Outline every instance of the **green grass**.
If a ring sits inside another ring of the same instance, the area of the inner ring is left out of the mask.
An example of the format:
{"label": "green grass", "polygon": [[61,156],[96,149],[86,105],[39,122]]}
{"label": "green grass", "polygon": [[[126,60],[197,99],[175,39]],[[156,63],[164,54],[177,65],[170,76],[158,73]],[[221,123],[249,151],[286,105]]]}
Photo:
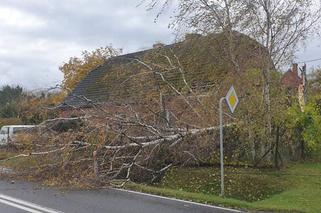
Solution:
{"label": "green grass", "polygon": [[[273,211],[284,212],[308,212],[314,213],[321,212],[321,163],[306,163],[293,165],[279,173],[269,170],[265,170],[261,171],[250,169],[234,169],[234,174],[227,168],[227,180],[232,180],[230,187],[234,188],[238,192],[233,192],[227,189],[227,198],[218,197],[218,192],[217,185],[220,183],[209,184],[209,180],[216,180],[208,169],[175,169],[170,172],[160,184],[154,186],[131,183],[127,185],[127,188],[134,190],[160,195],[194,201],[204,203],[213,204],[228,207],[232,207],[240,209]],[[247,171],[252,173],[256,172],[260,172],[260,175],[252,175],[235,174],[236,172],[243,173]],[[257,193],[259,196],[256,200],[255,196],[248,195]],[[177,175],[184,175],[179,180]],[[243,188],[245,193],[240,193]],[[208,188],[209,185],[215,187]],[[206,170],[208,173],[206,176]]]}
{"label": "green grass", "polygon": [[[270,170],[261,170],[249,168],[239,168],[225,167],[225,193],[226,197],[247,201],[255,201],[262,200],[269,197],[271,195],[279,193],[288,187],[287,181],[281,176]],[[217,168],[174,168],[166,174],[162,181],[158,186],[164,188],[177,189],[190,192],[209,194],[220,194],[220,170]]]}
{"label": "green grass", "polygon": [[309,164],[301,164],[295,165],[288,169],[287,173],[292,174],[287,176],[287,180],[292,183],[291,187],[279,194],[273,196],[268,199],[254,203],[258,206],[267,206],[271,208],[282,208],[295,209],[299,210],[303,212],[321,212],[321,164],[319,163]]}

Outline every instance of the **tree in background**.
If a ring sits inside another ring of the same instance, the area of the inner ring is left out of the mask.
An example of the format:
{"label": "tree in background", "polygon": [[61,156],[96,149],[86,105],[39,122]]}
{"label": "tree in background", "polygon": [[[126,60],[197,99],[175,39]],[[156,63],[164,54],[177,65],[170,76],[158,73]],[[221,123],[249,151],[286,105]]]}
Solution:
{"label": "tree in background", "polygon": [[66,90],[73,90],[77,84],[79,82],[91,71],[101,65],[108,59],[112,57],[116,56],[120,54],[120,50],[116,50],[111,46],[107,46],[105,47],[101,47],[91,52],[87,51],[83,51],[82,54],[81,58],[75,57],[71,57],[67,63],[65,63],[59,67],[60,71],[64,74],[63,87]]}
{"label": "tree in background", "polygon": [[314,70],[309,76],[309,81],[308,90],[310,94],[308,95],[316,95],[321,94],[321,68]]}
{"label": "tree in background", "polygon": [[23,92],[23,88],[19,86],[13,87],[8,85],[3,87],[0,91],[0,125],[6,125],[13,124],[11,125],[24,124],[38,124],[45,120],[56,116],[55,111],[49,109],[48,107],[54,107],[59,103],[61,94],[57,93],[49,93],[45,95],[38,95],[30,93]]}
{"label": "tree in background", "polygon": [[318,28],[320,24],[321,14],[321,10],[320,3],[313,0],[250,0],[246,1],[242,0],[181,0],[177,1],[171,0],[143,0],[148,9],[159,9],[158,16],[164,12],[167,7],[176,6],[176,13],[171,26],[178,31],[192,31],[203,34],[216,33],[223,32],[229,42],[228,48],[226,50],[230,55],[230,59],[234,66],[234,70],[239,74],[239,62],[234,52],[237,43],[233,31],[237,31],[246,35],[258,41],[262,46],[261,53],[267,56],[271,61],[262,61],[261,77],[263,78],[262,97],[265,112],[263,116],[267,141],[266,145],[269,147],[273,139],[273,123],[277,113],[272,112],[272,102],[271,79],[272,71],[291,61],[295,52],[298,48],[299,44],[304,43]]}
{"label": "tree in background", "polygon": [[2,107],[9,103],[13,101],[18,101],[22,96],[23,91],[22,87],[18,86],[14,87],[7,85],[8,86],[3,86],[0,91],[0,107]]}
{"label": "tree in background", "polygon": [[18,86],[14,87],[8,85],[3,87],[2,88],[0,91],[0,117],[3,118],[10,118],[17,117],[19,113],[18,104],[22,98],[23,96],[23,91],[22,87]]}
{"label": "tree in background", "polygon": [[194,31],[203,34],[225,32],[227,37],[233,37],[232,31],[238,31],[255,39],[262,44],[271,57],[275,67],[278,67],[286,64],[293,59],[293,55],[297,49],[300,43],[305,41],[318,29],[321,16],[321,5],[313,0],[251,0],[246,1],[242,0],[179,0],[176,4],[174,0],[144,0],[148,9],[161,8],[158,16],[163,13],[165,9],[171,5],[177,6],[177,10],[171,25],[175,29],[181,31]]}

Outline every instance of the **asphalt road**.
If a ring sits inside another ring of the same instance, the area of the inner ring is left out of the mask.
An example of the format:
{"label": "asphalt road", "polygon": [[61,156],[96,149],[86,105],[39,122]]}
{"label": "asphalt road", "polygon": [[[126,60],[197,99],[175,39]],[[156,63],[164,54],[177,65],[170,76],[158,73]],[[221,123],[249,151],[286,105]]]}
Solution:
{"label": "asphalt road", "polygon": [[234,210],[205,205],[201,205],[194,203],[154,196],[128,191],[111,189],[101,190],[78,190],[62,191],[55,189],[43,187],[33,184],[20,182],[12,184],[10,182],[0,181],[0,213],[22,213],[26,212],[37,213],[118,213],[202,213],[222,213],[239,212]]}

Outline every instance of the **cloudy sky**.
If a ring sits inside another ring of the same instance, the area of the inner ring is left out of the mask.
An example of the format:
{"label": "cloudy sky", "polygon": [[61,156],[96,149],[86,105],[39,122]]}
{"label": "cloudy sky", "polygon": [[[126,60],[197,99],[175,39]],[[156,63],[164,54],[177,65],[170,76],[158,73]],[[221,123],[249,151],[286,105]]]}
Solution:
{"label": "cloudy sky", "polygon": [[[45,88],[57,84],[63,79],[58,67],[72,56],[80,56],[81,50],[91,50],[111,44],[117,48],[121,48],[126,53],[148,48],[156,41],[161,41],[165,43],[171,43],[174,39],[172,32],[167,27],[169,21],[165,15],[156,23],[154,23],[155,14],[148,12],[142,7],[136,7],[140,0],[0,0],[0,86],[6,84],[15,85],[19,84],[28,89]],[[298,60],[303,61],[321,57],[321,42],[318,38],[308,43],[307,47],[298,54]],[[309,64],[310,67],[321,65],[321,61]]]}

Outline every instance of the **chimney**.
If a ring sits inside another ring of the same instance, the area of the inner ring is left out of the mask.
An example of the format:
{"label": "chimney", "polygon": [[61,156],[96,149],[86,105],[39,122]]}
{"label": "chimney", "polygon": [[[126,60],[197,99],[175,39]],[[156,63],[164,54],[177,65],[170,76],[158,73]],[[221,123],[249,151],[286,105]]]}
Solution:
{"label": "chimney", "polygon": [[201,37],[201,35],[196,33],[189,33],[185,35],[185,39],[186,41],[193,40],[197,39]]}
{"label": "chimney", "polygon": [[156,42],[158,43],[153,44],[153,48],[155,49],[164,47],[164,44],[160,42]]}
{"label": "chimney", "polygon": [[293,63],[292,66],[292,72],[294,72],[298,77],[298,64],[297,63]]}

